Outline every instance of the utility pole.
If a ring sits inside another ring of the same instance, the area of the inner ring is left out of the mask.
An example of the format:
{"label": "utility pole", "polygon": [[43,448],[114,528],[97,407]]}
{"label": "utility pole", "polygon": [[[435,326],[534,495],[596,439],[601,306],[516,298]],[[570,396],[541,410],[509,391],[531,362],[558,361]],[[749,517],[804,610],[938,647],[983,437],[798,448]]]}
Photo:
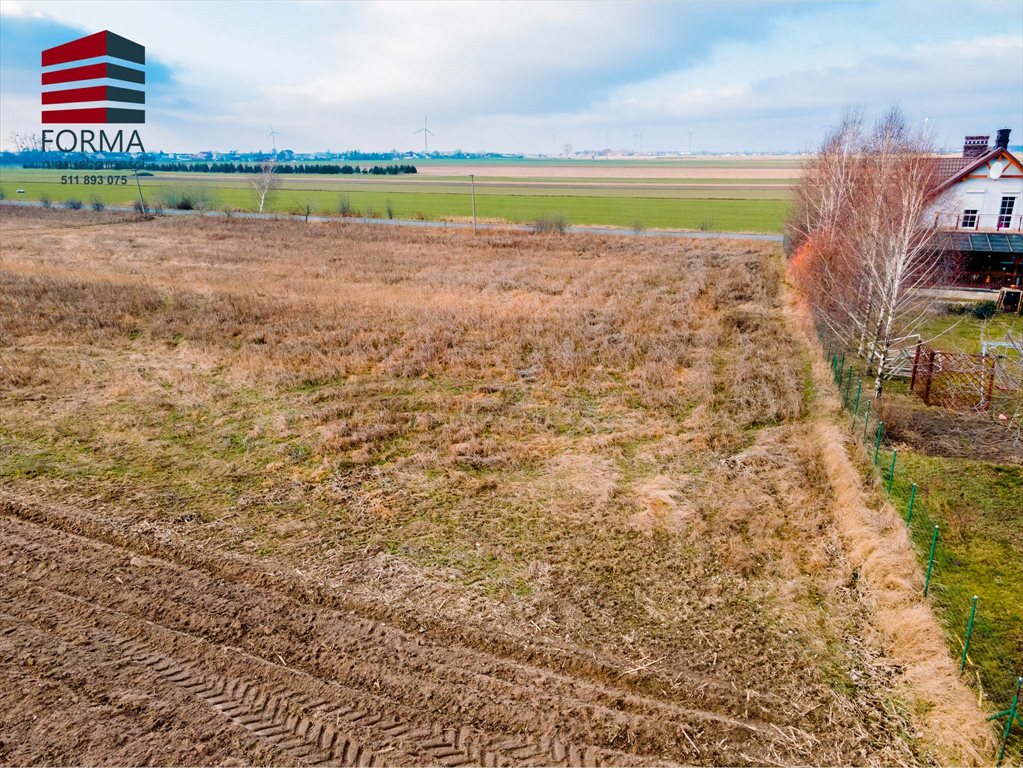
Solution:
{"label": "utility pole", "polygon": [[475,197],[474,174],[470,174],[472,203],[472,211],[473,231],[475,235],[477,231],[476,205]]}
{"label": "utility pole", "polygon": [[143,218],[147,218],[147,212],[146,207],[139,180],[138,169],[134,169],[134,174],[140,199],[141,210]]}

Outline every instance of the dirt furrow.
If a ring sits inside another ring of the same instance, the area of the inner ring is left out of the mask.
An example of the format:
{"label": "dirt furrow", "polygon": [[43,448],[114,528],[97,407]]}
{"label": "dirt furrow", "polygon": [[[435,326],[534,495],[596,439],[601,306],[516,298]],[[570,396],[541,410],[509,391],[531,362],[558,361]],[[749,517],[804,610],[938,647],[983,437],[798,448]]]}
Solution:
{"label": "dirt furrow", "polygon": [[[773,751],[786,748],[786,733],[755,720],[742,720],[710,711],[693,710],[642,698],[556,673],[457,647],[433,645],[400,629],[304,603],[264,588],[227,583],[201,572],[83,537],[73,536],[7,516],[0,520],[0,532],[8,552],[7,573],[23,575],[27,582],[45,591],[38,600],[48,604],[62,594],[95,612],[99,605],[128,622],[157,623],[198,643],[232,647],[267,664],[296,668],[349,693],[371,691],[384,700],[376,706],[381,718],[392,716],[398,704],[430,720],[429,732],[491,734],[470,739],[451,737],[434,748],[455,762],[486,762],[495,742],[517,734],[559,734],[538,751],[540,738],[505,747],[501,762],[579,763],[590,745],[603,762],[635,762],[637,755],[665,755],[690,761],[765,754],[759,744]],[[168,641],[171,649],[182,647],[182,639]]]}
{"label": "dirt furrow", "polygon": [[[138,535],[92,515],[89,511],[57,504],[39,503],[0,491],[0,515],[7,515],[135,553],[154,555],[169,563],[213,577],[216,584],[247,589],[254,587],[291,598],[304,605],[337,609],[361,625],[373,628],[382,624],[415,635],[426,644],[432,640],[445,647],[456,637],[458,646],[482,652],[480,658],[501,662],[486,672],[516,683],[516,677],[533,681],[537,667],[554,673],[548,687],[556,682],[568,686],[586,685],[591,691],[608,690],[608,700],[616,706],[644,713],[647,701],[663,700],[744,720],[752,718],[783,727],[786,717],[796,711],[791,702],[770,693],[751,689],[685,668],[668,667],[659,675],[646,669],[622,676],[623,659],[614,659],[560,645],[544,638],[510,636],[496,629],[481,633],[477,628],[449,624],[439,617],[425,617],[397,611],[391,606],[353,599],[343,591],[297,580],[282,572],[263,569],[236,556],[210,556],[187,544],[177,544],[161,534]],[[651,696],[628,696],[634,692]]]}
{"label": "dirt furrow", "polygon": [[146,667],[128,663],[119,647],[81,625],[62,622],[62,631],[54,631],[52,624],[16,615],[19,599],[5,597],[0,615],[0,660],[7,685],[0,694],[0,763],[7,765],[52,764],[160,764],[195,765],[221,761],[228,756],[248,764],[271,764],[291,761],[287,753],[241,729],[226,727],[220,715],[202,702]]}
{"label": "dirt furrow", "polygon": [[[162,567],[182,567],[205,578],[204,599],[224,599],[229,614],[240,594],[260,590],[274,603],[273,620],[280,626],[284,611],[294,606],[300,609],[293,624],[304,635],[312,607],[338,609],[318,614],[343,617],[345,628],[340,634],[323,628],[332,645],[349,641],[362,655],[366,652],[365,641],[377,634],[401,645],[413,637],[417,652],[414,659],[404,658],[404,664],[433,663],[449,667],[454,674],[478,673],[519,685],[536,684],[538,670],[544,672],[544,692],[592,700],[638,714],[662,718],[686,713],[699,720],[702,711],[711,718],[775,738],[780,725],[795,741],[806,735],[784,726],[788,703],[777,697],[683,669],[669,669],[670,674],[659,677],[644,670],[622,676],[623,660],[605,659],[588,651],[584,654],[530,638],[508,638],[495,631],[482,635],[472,627],[446,626],[443,621],[390,613],[387,607],[349,600],[345,594],[296,583],[282,573],[270,573],[235,559],[205,557],[190,547],[173,546],[162,540],[132,536],[122,527],[112,528],[93,520],[86,511],[21,501],[0,492],[0,513],[79,536],[94,545],[110,544],[119,552],[156,554],[161,559],[145,558],[154,567],[148,575],[128,568],[134,579],[146,578],[158,582],[163,576]],[[446,651],[453,637],[466,656],[454,664]],[[210,611],[211,616],[226,615],[221,607]],[[189,590],[185,602],[190,605],[196,596]],[[678,706],[664,709],[665,699]],[[162,585],[150,599],[166,591]],[[630,694],[653,692],[655,697]],[[41,543],[33,536],[33,546]]]}
{"label": "dirt furrow", "polygon": [[378,765],[382,764],[435,765],[580,765],[635,764],[645,762],[637,757],[585,745],[569,744],[552,737],[533,739],[508,734],[483,733],[469,727],[452,728],[432,722],[394,701],[349,690],[253,657],[234,648],[213,646],[193,637],[91,605],[56,590],[45,590],[27,581],[13,579],[0,584],[5,605],[24,619],[54,634],[120,650],[123,660],[148,668],[205,703],[268,744],[288,753],[292,761],[308,764]]}

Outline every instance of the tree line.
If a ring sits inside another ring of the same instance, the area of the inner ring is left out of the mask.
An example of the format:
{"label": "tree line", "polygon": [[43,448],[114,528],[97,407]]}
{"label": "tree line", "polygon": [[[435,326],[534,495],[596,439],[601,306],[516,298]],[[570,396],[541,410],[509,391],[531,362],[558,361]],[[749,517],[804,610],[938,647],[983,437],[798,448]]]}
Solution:
{"label": "tree line", "polygon": [[[164,172],[230,173],[255,174],[261,172],[261,164],[253,164],[227,162],[219,163],[140,163],[128,161],[101,161],[82,159],[84,160],[57,160],[24,164],[24,168],[38,168],[99,171],[104,170],[139,170]],[[279,163],[275,165],[275,174],[307,174],[350,175],[354,174],[389,175],[417,174],[417,166],[406,164],[365,167],[347,164],[333,164]]]}

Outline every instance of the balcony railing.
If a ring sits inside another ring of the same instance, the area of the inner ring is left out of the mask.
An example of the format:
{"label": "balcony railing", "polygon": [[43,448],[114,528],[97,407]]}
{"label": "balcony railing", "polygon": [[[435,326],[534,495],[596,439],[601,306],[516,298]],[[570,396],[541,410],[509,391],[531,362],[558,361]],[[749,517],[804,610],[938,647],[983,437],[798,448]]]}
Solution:
{"label": "balcony railing", "polygon": [[960,231],[993,232],[1023,232],[1023,214],[1015,213],[1010,215],[996,214],[963,214],[937,213],[935,217],[935,225],[940,229]]}

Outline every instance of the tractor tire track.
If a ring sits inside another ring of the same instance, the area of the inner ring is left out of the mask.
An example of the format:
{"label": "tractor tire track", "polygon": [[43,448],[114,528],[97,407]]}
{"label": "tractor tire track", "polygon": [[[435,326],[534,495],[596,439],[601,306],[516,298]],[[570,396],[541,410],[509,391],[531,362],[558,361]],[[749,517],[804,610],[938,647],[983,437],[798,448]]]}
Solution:
{"label": "tractor tire track", "polygon": [[23,617],[56,628],[70,621],[76,632],[99,633],[103,642],[121,648],[125,659],[144,667],[199,698],[235,725],[298,763],[360,765],[620,765],[677,760],[694,763],[768,761],[811,745],[801,733],[754,718],[663,702],[573,676],[457,646],[436,644],[392,626],[299,600],[264,587],[223,581],[203,572],[92,538],[62,532],[10,514],[0,516],[0,590],[6,606],[19,606]]}

